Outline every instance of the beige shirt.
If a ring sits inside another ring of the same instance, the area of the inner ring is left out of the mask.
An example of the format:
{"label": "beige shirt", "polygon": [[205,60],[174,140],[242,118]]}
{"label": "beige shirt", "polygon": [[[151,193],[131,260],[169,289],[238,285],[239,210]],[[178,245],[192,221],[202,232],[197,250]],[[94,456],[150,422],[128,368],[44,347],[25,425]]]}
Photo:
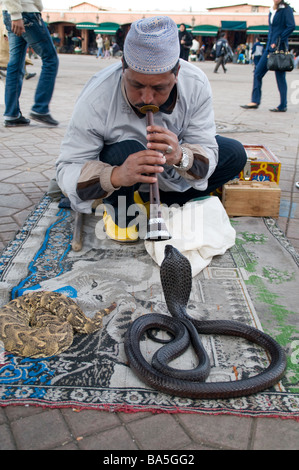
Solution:
{"label": "beige shirt", "polygon": [[43,5],[41,0],[2,0],[2,10],[9,11],[7,12],[11,15],[11,19],[14,20],[22,19],[22,12],[41,12],[43,9]]}

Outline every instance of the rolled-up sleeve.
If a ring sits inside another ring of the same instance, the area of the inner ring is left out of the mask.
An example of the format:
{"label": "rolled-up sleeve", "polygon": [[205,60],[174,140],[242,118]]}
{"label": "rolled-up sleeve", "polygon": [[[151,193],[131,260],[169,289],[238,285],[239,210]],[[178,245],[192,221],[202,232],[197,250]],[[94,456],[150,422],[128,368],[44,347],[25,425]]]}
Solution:
{"label": "rolled-up sleeve", "polygon": [[188,180],[188,184],[196,189],[203,190],[207,187],[209,178],[215,170],[218,162],[218,145],[216,139],[216,127],[215,123],[211,88],[207,78],[204,74],[201,78],[201,83],[197,85],[197,89],[193,96],[195,97],[189,109],[191,110],[186,125],[186,129],[182,138],[182,146],[186,147],[187,151],[192,153],[193,162],[191,168],[188,168],[186,172],[180,172],[181,176]]}
{"label": "rolled-up sleeve", "polygon": [[[79,197],[77,185],[80,178],[83,167],[88,163],[93,162],[98,162],[100,153],[104,144],[104,139],[98,129],[102,129],[101,115],[95,111],[94,107],[83,99],[79,99],[75,107],[73,115],[65,136],[62,142],[60,154],[56,164],[56,174],[57,182],[63,193],[69,197],[73,209],[85,213],[90,213],[92,207],[93,199],[83,198]],[[98,180],[97,192],[101,192],[100,184],[100,180]],[[103,188],[103,194],[107,191]]]}

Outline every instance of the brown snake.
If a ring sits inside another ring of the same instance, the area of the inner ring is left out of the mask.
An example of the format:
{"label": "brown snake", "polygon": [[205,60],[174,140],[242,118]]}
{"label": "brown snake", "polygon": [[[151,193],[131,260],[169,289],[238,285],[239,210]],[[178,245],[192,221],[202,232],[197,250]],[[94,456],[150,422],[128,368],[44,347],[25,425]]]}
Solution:
{"label": "brown snake", "polygon": [[[132,369],[140,379],[155,389],[171,395],[193,398],[207,398],[211,399],[237,397],[253,394],[268,388],[277,383],[284,374],[286,367],[286,356],[284,351],[278,343],[268,335],[257,329],[239,322],[224,320],[196,320],[187,314],[186,309],[190,294],[192,285],[191,267],[189,261],[176,249],[168,244],[165,249],[165,257],[161,265],[160,273],[162,286],[167,306],[172,317],[159,314],[147,314],[136,319],[129,327],[125,340],[125,350],[129,364]],[[256,376],[231,382],[204,382],[210,373],[210,365],[208,356],[201,343],[198,333],[207,334],[238,336],[257,344],[267,350],[271,359],[269,366]],[[144,333],[154,328],[158,328],[167,331],[174,336],[174,340],[169,342],[158,350],[153,357],[152,364],[147,363],[140,350],[140,342]],[[168,363],[187,349],[191,341],[193,347],[198,357],[198,366],[194,369],[186,371],[169,367]]]}
{"label": "brown snake", "polygon": [[73,341],[74,333],[89,334],[99,330],[102,326],[102,321],[103,317],[111,312],[117,305],[113,303],[111,306],[96,313],[92,319],[86,317],[74,300],[62,294],[55,292],[41,291],[43,292],[33,292],[26,294],[11,301],[6,305],[0,308],[0,338],[3,342],[6,351],[22,356],[36,358],[47,357],[59,354],[69,348]]}

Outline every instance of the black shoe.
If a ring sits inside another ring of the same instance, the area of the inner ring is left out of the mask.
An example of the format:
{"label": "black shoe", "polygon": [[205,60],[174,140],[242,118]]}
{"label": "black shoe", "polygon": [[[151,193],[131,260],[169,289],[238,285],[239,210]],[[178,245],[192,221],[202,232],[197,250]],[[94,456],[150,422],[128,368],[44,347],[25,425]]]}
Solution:
{"label": "black shoe", "polygon": [[54,126],[56,126],[60,123],[59,122],[53,119],[50,114],[39,114],[32,112],[31,111],[30,116],[31,118],[36,121],[46,124]]}
{"label": "black shoe", "polygon": [[241,105],[242,108],[247,109],[256,109],[260,106],[257,104],[253,105]]}
{"label": "black shoe", "polygon": [[30,119],[28,119],[24,117],[21,115],[20,117],[15,119],[9,120],[4,120],[4,127],[13,127],[24,126],[28,126],[30,123]]}
{"label": "black shoe", "polygon": [[28,80],[31,78],[32,78],[37,75],[35,74],[37,73],[28,73],[26,74],[25,75],[25,79]]}
{"label": "black shoe", "polygon": [[272,112],[286,112],[287,110],[287,108],[280,109],[278,108],[274,108],[269,110]]}

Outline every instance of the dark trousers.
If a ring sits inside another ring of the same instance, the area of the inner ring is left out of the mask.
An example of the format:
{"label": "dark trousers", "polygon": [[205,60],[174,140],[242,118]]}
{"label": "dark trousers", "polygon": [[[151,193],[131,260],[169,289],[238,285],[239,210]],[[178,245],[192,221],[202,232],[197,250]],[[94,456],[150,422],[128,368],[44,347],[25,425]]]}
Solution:
{"label": "dark trousers", "polygon": [[224,55],[220,56],[217,60],[216,65],[214,71],[215,74],[218,70],[220,66],[221,65],[225,73],[227,69],[226,70],[225,63],[225,56]]}
{"label": "dark trousers", "polygon": [[[263,78],[268,71],[267,65],[267,61],[268,51],[264,51],[264,52],[260,59],[258,64],[255,69],[254,74],[254,79],[253,86],[252,95],[251,99],[253,103],[257,103],[259,105],[261,101],[262,91],[262,82]],[[287,91],[286,72],[275,71],[276,80],[278,88],[280,95],[280,103],[278,107],[279,109],[283,109],[287,108]]]}
{"label": "dark trousers", "polygon": [[[246,151],[241,143],[233,139],[220,136],[215,136],[219,147],[219,158],[217,166],[214,172],[210,177],[208,181],[208,186],[206,190],[202,191],[191,188],[184,192],[165,192],[160,190],[160,197],[161,203],[168,205],[177,204],[182,205],[193,199],[206,196],[230,180],[236,177],[245,166],[247,159]],[[112,165],[120,166],[129,155],[144,149],[143,145],[136,141],[124,141],[104,147],[101,153],[101,160]],[[126,196],[126,209],[134,204],[134,192],[139,189],[140,183],[130,187],[123,187],[116,191],[110,196],[104,200],[104,203],[112,206],[115,212],[115,222],[120,226],[128,225],[129,221],[133,219],[133,215],[124,219],[123,213],[121,218],[118,213],[119,197]],[[145,200],[146,195],[148,201],[148,193],[142,193],[142,198]]]}

